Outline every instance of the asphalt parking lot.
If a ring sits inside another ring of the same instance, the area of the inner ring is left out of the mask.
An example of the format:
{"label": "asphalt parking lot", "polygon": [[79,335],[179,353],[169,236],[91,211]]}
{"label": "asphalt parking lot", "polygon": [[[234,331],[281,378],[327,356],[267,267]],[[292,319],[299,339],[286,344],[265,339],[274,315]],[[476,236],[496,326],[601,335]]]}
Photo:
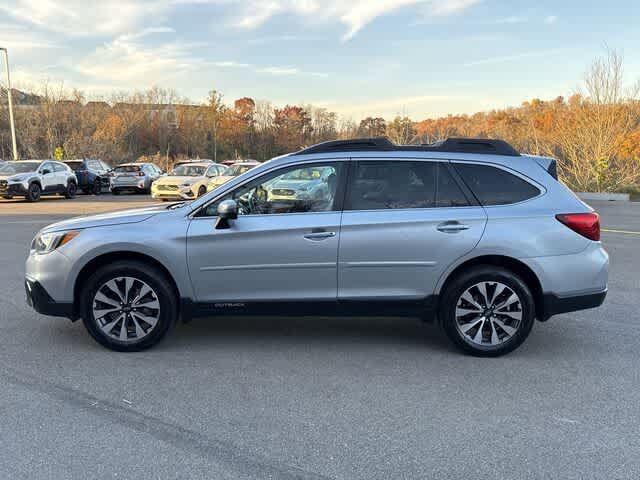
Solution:
{"label": "asphalt parking lot", "polygon": [[23,289],[24,260],[35,232],[48,223],[77,214],[149,204],[147,197],[80,197],[73,201],[50,199],[35,205],[18,201],[0,202],[0,474],[0,478],[257,478],[414,479],[420,478],[521,479],[640,479],[640,313],[640,203],[593,203],[602,216],[604,243],[611,256],[610,294],[600,309],[559,316],[545,324],[537,323],[528,341],[518,351],[500,359],[479,359],[460,355],[435,328],[412,319],[238,318],[199,320],[177,327],[168,339],[149,352],[117,355],[94,344],[80,323],[40,316],[25,305]]}

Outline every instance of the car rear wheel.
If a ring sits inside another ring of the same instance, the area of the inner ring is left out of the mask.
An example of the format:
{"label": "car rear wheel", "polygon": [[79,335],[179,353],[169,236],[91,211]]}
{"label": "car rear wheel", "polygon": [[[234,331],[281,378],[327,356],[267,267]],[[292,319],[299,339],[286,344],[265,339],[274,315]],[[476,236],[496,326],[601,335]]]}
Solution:
{"label": "car rear wheel", "polygon": [[32,183],[28,188],[25,197],[27,201],[32,202],[36,202],[40,200],[41,198],[41,189],[40,185],[36,183]]}
{"label": "car rear wheel", "polygon": [[459,348],[472,355],[490,357],[500,356],[512,351],[523,343],[531,331],[535,318],[535,305],[531,291],[524,281],[517,275],[503,268],[488,266],[479,266],[471,269],[455,278],[447,287],[443,295],[440,311],[441,324],[448,338]]}
{"label": "car rear wheel", "polygon": [[112,194],[115,195],[120,195],[120,190],[116,189],[112,189]]}
{"label": "car rear wheel", "polygon": [[141,262],[119,261],[98,269],[88,280],[81,294],[81,311],[84,324],[91,336],[100,344],[110,349],[123,352],[144,350],[158,343],[176,322],[178,315],[177,301],[176,296],[171,288],[169,279],[160,270]]}

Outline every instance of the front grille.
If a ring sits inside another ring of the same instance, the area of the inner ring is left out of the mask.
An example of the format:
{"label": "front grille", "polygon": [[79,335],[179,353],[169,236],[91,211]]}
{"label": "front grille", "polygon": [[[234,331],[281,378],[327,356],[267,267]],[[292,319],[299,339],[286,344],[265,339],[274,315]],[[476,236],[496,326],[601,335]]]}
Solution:
{"label": "front grille", "polygon": [[158,185],[157,189],[159,190],[166,191],[177,191],[179,187],[177,186],[179,185]]}
{"label": "front grille", "polygon": [[294,190],[286,189],[276,189],[272,190],[272,192],[274,195],[283,196],[293,196],[295,195],[295,191]]}

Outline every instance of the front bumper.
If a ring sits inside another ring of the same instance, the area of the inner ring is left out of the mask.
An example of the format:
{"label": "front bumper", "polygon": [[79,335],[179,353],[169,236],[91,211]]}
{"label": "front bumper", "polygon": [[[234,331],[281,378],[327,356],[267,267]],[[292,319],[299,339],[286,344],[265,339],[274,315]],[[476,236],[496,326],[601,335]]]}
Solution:
{"label": "front bumper", "polygon": [[27,186],[26,186],[21,183],[2,183],[0,186],[0,196],[22,196],[26,195],[28,190]]}
{"label": "front bumper", "polygon": [[44,315],[60,317],[66,317],[71,319],[75,318],[73,303],[66,303],[56,302],[39,282],[26,277],[25,282],[26,301],[28,305],[32,307],[37,312]]}
{"label": "front bumper", "polygon": [[152,187],[152,198],[156,199],[173,200],[193,200],[196,196],[193,191],[189,190],[167,190],[157,189],[154,187]]}

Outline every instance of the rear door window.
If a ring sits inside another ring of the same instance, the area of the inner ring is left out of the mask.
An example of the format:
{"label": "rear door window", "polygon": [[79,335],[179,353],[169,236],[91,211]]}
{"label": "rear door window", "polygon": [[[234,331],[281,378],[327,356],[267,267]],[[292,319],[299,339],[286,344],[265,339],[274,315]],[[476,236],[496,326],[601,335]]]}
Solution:
{"label": "rear door window", "polygon": [[475,195],[481,204],[486,206],[505,205],[521,202],[537,196],[541,193],[539,189],[527,181],[503,169],[491,166],[478,164],[454,163],[455,168],[469,188]]}
{"label": "rear door window", "polygon": [[468,201],[448,169],[447,165],[441,162],[419,161],[391,161],[361,161],[356,163],[355,171],[349,186],[347,208],[353,210],[404,209],[469,206]]}

